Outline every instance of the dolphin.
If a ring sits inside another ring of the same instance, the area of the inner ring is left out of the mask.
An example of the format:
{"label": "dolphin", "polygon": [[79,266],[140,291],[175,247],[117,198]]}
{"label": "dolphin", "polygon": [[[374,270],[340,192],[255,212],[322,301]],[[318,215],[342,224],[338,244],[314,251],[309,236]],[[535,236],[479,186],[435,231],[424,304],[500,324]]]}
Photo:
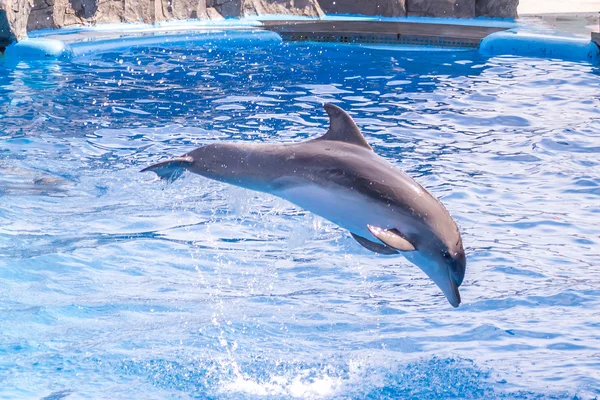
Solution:
{"label": "dolphin", "polygon": [[43,171],[5,164],[0,162],[0,196],[5,195],[10,195],[14,196],[21,195],[48,196],[66,196],[68,191],[72,188],[73,182],[52,174]]}
{"label": "dolphin", "polygon": [[362,246],[373,252],[388,255],[400,253],[417,266],[439,287],[451,305],[457,308],[461,301],[459,287],[463,281],[466,269],[466,258],[460,233],[456,223],[441,202],[410,177],[374,152],[349,114],[334,104],[324,104],[330,123],[328,131],[321,137],[299,143],[277,144],[251,143],[216,143],[203,146],[179,157],[154,164],[142,170],[155,172],[160,178],[172,182],[187,171],[212,179],[253,190],[272,194],[314,213],[349,231],[353,238]]}

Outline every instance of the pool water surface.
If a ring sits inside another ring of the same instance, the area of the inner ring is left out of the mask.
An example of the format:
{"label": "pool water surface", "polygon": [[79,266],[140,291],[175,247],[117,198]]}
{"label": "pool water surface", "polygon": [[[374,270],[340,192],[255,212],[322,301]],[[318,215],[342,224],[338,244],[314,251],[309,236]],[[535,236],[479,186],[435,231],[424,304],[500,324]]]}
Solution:
{"label": "pool water surface", "polygon": [[[33,60],[0,64],[0,398],[94,399],[105,398],[344,398],[493,398],[586,399],[600,396],[600,80],[598,68],[588,64],[518,57],[483,58],[475,51],[401,51],[321,44],[294,44],[254,41],[225,46],[216,41],[132,48],[59,60]],[[322,103],[333,102],[351,113],[376,152],[398,166],[441,199],[460,226],[468,261],[460,308],[453,310],[433,282],[402,257],[377,256],[360,247],[345,231],[282,200],[188,174],[169,186],[138,170],[158,160],[182,154],[200,145],[223,141],[296,142],[323,135],[329,124]]]}

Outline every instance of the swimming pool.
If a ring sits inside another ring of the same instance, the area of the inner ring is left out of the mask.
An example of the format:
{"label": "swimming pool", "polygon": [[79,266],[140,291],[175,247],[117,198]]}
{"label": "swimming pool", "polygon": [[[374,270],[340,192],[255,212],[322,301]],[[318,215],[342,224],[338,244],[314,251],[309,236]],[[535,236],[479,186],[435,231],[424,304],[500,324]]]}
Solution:
{"label": "swimming pool", "polygon": [[[427,52],[382,50],[348,46],[284,43],[257,39],[224,47],[220,41],[148,46],[77,56],[70,60],[26,60],[0,66],[0,398],[336,398],[589,398],[600,395],[600,227],[599,69],[588,64],[516,57],[484,57],[472,51]],[[376,152],[402,168],[441,199],[461,227],[468,261],[461,308],[453,309],[426,275],[400,257],[377,256],[361,248],[346,232],[281,200],[190,175],[167,186],[139,170],[153,162],[217,140],[291,142],[321,135],[328,128],[323,102],[334,102],[351,112]]]}

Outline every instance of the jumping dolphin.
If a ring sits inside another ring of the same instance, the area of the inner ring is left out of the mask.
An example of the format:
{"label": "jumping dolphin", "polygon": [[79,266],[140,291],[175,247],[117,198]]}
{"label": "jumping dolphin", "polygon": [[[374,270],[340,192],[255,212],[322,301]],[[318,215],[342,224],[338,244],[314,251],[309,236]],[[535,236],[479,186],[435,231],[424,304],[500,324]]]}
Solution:
{"label": "jumping dolphin", "polygon": [[330,120],[330,128],[324,136],[300,143],[280,144],[234,143],[220,143],[203,146],[179,157],[152,165],[140,171],[153,171],[162,179],[174,182],[185,170],[213,179],[253,190],[269,193],[287,200],[324,218],[347,230],[360,245],[374,252],[384,254],[402,254],[426,273],[442,291],[452,306],[458,307],[461,301],[458,288],[463,280],[466,268],[466,258],[459,229],[445,207],[422,186],[374,152],[349,114],[334,104],[324,104]]}

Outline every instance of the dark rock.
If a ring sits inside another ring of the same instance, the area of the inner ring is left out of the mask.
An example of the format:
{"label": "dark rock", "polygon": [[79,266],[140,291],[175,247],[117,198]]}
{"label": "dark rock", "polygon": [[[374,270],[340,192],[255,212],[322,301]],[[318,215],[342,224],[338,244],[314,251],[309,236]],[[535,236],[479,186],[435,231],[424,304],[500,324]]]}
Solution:
{"label": "dark rock", "polygon": [[0,10],[0,47],[5,48],[6,46],[13,38],[11,38],[11,31],[8,19],[7,12],[4,10]]}
{"label": "dark rock", "polygon": [[406,7],[405,0],[319,0],[319,4],[326,14],[355,14],[368,15],[391,16],[406,16]]}
{"label": "dark rock", "polygon": [[87,19],[92,17],[96,12],[98,8],[98,4],[97,0],[70,0],[71,5],[74,11],[76,16]]}
{"label": "dark rock", "polygon": [[440,17],[453,18],[471,18],[475,17],[475,0],[407,0],[407,15],[412,16]]}
{"label": "dark rock", "polygon": [[55,28],[56,26],[54,23],[53,14],[54,12],[53,5],[49,5],[48,3],[43,0],[34,0],[31,9],[27,22],[27,31],[50,28]]}
{"label": "dark rock", "polygon": [[[232,17],[238,17],[242,16],[242,0],[228,0],[230,1],[225,1],[220,4],[217,4],[217,9],[223,16]],[[218,3],[221,1],[219,0],[216,2]]]}
{"label": "dark rock", "polygon": [[517,18],[517,9],[519,4],[519,0],[476,0],[476,6],[475,10],[476,16],[492,17],[499,18]]}

